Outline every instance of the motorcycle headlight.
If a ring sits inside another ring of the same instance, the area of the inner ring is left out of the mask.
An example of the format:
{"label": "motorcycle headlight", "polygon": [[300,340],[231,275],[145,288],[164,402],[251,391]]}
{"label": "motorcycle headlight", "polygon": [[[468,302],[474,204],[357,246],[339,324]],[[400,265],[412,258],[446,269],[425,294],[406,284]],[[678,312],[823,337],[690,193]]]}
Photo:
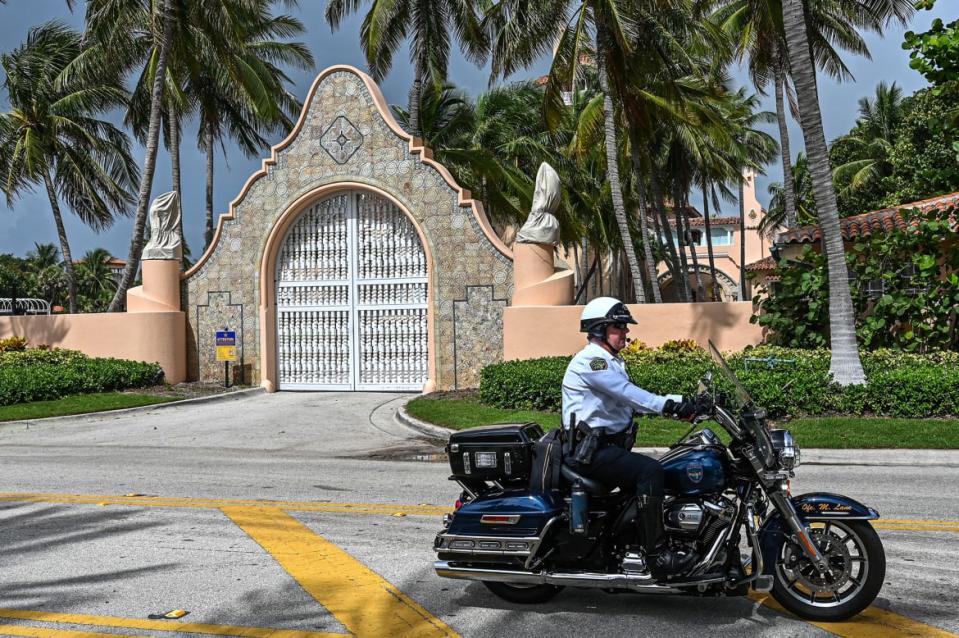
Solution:
{"label": "motorcycle headlight", "polygon": [[782,469],[791,470],[800,465],[801,461],[801,455],[800,448],[791,434],[788,430],[772,430],[770,433],[774,449]]}

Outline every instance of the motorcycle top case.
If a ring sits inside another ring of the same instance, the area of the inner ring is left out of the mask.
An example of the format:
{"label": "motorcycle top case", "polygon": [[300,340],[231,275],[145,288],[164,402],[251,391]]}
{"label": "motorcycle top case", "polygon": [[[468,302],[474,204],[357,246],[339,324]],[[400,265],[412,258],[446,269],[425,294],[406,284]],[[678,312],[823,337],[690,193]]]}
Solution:
{"label": "motorcycle top case", "polygon": [[530,474],[532,445],[544,435],[541,427],[534,423],[518,425],[504,425],[475,428],[451,434],[446,450],[454,479],[459,480],[477,479],[482,480],[527,480]]}

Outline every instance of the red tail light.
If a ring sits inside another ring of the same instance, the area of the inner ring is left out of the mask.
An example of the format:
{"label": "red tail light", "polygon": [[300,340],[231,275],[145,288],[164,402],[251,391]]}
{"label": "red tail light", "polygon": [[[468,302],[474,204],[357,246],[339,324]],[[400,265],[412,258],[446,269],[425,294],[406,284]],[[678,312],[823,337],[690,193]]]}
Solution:
{"label": "red tail light", "polygon": [[458,498],[455,502],[454,506],[454,510],[457,510],[461,508],[463,504],[464,503],[460,500]]}

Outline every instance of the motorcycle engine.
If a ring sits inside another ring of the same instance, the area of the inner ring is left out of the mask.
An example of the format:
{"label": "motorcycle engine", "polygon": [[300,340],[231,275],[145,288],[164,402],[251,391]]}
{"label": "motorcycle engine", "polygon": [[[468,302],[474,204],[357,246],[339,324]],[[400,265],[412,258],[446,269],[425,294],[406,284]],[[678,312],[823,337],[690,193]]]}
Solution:
{"label": "motorcycle engine", "polygon": [[705,511],[701,503],[687,501],[674,503],[666,509],[665,516],[665,527],[670,531],[696,535],[702,526],[705,516]]}

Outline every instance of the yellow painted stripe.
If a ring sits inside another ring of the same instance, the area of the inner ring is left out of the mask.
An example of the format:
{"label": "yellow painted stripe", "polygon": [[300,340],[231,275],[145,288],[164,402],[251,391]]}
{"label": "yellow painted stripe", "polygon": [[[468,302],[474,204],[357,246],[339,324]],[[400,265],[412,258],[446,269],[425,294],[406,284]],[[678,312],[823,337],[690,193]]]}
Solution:
{"label": "yellow painted stripe", "polygon": [[[221,625],[164,620],[157,620],[38,611],[0,608],[0,618],[67,624],[125,628],[154,631],[177,632],[257,638],[344,638],[344,634],[324,632],[316,632],[241,626]],[[76,635],[103,636],[116,636],[117,634],[82,633]]]}
{"label": "yellow painted stripe", "polygon": [[458,636],[455,632],[394,586],[341,549],[281,510],[258,507],[225,507],[222,511],[275,559],[308,593],[328,610],[352,634],[359,638],[376,637],[409,637]]}
{"label": "yellow painted stripe", "polygon": [[450,511],[452,507],[446,507],[424,504],[417,505],[378,503],[356,503],[304,501],[286,501],[239,499],[211,499],[180,497],[122,496],[77,494],[0,492],[0,502],[19,502],[106,505],[120,505],[142,507],[215,509],[226,507],[254,507],[277,508],[285,510],[361,514],[439,516]]}
{"label": "yellow painted stripe", "polygon": [[[895,638],[908,637],[939,638],[956,638],[956,634],[880,608],[872,606],[850,620],[841,622],[820,622],[802,619],[805,622],[844,638]],[[750,598],[768,607],[786,615],[796,617],[785,609],[768,594],[752,592]]]}
{"label": "yellow painted stripe", "polygon": [[894,525],[878,522],[872,525],[879,530],[923,531],[928,532],[944,532],[959,533],[959,526],[935,525],[924,525],[920,526],[908,525]]}
{"label": "yellow painted stripe", "polygon": [[[0,502],[54,503],[109,506],[125,506],[171,508],[217,509],[227,507],[276,508],[289,511],[313,511],[326,513],[401,516],[440,516],[450,511],[451,507],[423,504],[395,504],[239,499],[213,499],[182,497],[126,496],[84,494],[0,492]],[[927,531],[959,533],[959,521],[887,519],[872,521],[873,526],[882,530]]]}
{"label": "yellow painted stripe", "polygon": [[0,636],[23,636],[39,638],[138,638],[140,637],[113,633],[103,633],[80,631],[63,630],[47,628],[16,625],[0,625]]}

